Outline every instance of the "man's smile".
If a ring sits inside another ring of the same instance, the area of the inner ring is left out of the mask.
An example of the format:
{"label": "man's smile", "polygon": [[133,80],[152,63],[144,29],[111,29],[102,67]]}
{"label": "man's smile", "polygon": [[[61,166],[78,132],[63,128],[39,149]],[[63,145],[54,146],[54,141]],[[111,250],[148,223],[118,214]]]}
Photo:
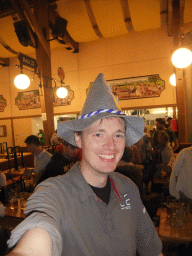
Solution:
{"label": "man's smile", "polygon": [[97,155],[100,157],[106,159],[112,159],[116,156],[114,154],[112,155]]}

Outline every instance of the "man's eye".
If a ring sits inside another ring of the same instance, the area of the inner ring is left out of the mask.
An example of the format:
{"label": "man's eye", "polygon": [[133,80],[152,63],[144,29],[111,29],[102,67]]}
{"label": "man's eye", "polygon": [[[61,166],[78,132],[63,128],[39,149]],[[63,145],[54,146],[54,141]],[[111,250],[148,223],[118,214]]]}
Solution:
{"label": "man's eye", "polygon": [[115,137],[120,138],[124,138],[125,137],[124,134],[116,134]]}
{"label": "man's eye", "polygon": [[93,136],[98,137],[102,136],[101,135],[100,133],[97,133]]}

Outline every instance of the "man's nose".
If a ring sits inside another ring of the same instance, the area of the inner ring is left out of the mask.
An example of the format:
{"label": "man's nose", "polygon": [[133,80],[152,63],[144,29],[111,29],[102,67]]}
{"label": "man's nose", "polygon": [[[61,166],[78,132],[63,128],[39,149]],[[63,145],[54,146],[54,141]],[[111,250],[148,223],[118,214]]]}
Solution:
{"label": "man's nose", "polygon": [[111,150],[113,150],[115,148],[115,144],[114,137],[112,136],[108,136],[106,139],[105,144],[104,142],[104,146],[107,150],[107,148]]}

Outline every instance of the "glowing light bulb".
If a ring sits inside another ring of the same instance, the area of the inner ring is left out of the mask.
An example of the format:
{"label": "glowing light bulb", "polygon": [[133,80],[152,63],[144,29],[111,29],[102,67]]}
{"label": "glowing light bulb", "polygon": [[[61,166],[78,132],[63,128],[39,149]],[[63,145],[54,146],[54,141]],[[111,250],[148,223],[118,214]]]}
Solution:
{"label": "glowing light bulb", "polygon": [[185,48],[181,48],[177,50],[173,53],[172,58],[172,62],[175,67],[180,68],[185,68],[189,66],[192,62],[192,53],[189,49]]}
{"label": "glowing light bulb", "polygon": [[14,82],[15,86],[19,89],[24,89],[28,88],[30,84],[30,80],[29,77],[23,74],[20,74],[15,77]]}
{"label": "glowing light bulb", "polygon": [[62,87],[58,88],[56,93],[59,98],[64,98],[68,95],[68,91],[65,87]]}
{"label": "glowing light bulb", "polygon": [[169,79],[169,82],[172,84],[170,85],[176,86],[176,75],[174,74],[172,74]]}

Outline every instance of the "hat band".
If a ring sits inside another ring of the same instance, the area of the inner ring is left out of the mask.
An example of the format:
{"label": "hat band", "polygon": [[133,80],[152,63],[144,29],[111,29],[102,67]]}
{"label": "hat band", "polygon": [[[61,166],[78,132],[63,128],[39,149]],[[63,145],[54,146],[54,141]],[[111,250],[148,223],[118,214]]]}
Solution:
{"label": "hat band", "polygon": [[110,113],[114,114],[125,115],[122,111],[118,110],[110,109],[99,109],[98,111],[90,112],[89,114],[83,115],[78,117],[77,119],[84,119],[98,114],[103,113]]}

